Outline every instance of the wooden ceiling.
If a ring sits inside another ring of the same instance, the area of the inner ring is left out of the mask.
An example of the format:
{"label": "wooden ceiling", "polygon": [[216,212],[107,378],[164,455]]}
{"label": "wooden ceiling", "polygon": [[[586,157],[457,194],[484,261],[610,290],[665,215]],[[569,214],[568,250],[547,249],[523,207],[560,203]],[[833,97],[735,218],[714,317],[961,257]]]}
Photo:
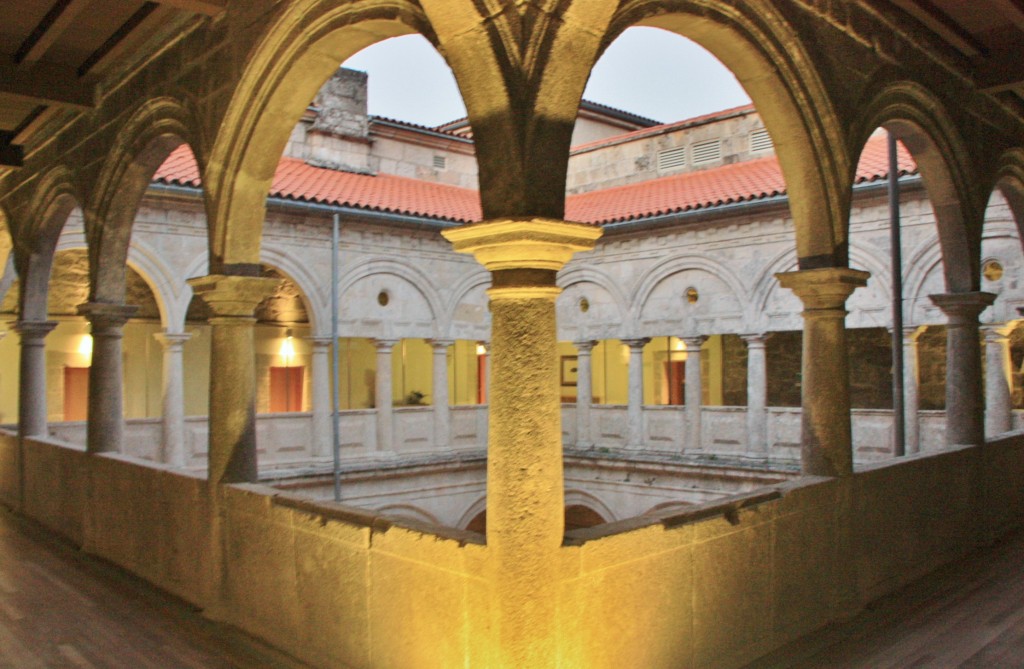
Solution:
{"label": "wooden ceiling", "polygon": [[[0,3],[0,166],[18,167],[22,160],[22,148],[52,115],[64,110],[81,111],[94,107],[96,82],[117,69],[118,64],[134,60],[157,47],[167,28],[198,15],[215,16],[223,12],[229,0],[13,0]],[[1024,94],[1024,0],[868,0],[896,7],[910,21],[917,22],[960,54],[980,89],[995,95],[1012,98],[1019,104]]]}
{"label": "wooden ceiling", "polygon": [[61,110],[82,111],[95,107],[95,84],[122,63],[132,60],[155,48],[162,31],[196,15],[214,16],[224,11],[227,0],[14,0],[0,3],[0,165],[17,166],[21,163],[21,145],[26,144],[49,117]]}

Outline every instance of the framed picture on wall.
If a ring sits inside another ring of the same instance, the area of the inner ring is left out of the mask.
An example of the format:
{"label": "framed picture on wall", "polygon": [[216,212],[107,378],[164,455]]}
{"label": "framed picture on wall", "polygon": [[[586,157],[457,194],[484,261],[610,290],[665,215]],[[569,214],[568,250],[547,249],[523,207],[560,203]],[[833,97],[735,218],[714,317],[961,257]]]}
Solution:
{"label": "framed picture on wall", "polygon": [[578,356],[561,356],[561,385],[573,387],[577,386],[578,378]]}

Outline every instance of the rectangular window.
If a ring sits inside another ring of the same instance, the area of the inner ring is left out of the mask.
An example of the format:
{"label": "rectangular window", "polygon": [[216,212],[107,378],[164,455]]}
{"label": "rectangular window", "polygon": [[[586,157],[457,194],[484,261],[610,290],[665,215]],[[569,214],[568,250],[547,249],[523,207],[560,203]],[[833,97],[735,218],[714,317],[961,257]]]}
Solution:
{"label": "rectangular window", "polygon": [[290,367],[271,366],[270,371],[270,396],[269,409],[270,413],[289,412],[303,411],[304,366]]}
{"label": "rectangular window", "polygon": [[89,367],[64,367],[64,396],[63,421],[82,421],[87,420],[88,404]]}

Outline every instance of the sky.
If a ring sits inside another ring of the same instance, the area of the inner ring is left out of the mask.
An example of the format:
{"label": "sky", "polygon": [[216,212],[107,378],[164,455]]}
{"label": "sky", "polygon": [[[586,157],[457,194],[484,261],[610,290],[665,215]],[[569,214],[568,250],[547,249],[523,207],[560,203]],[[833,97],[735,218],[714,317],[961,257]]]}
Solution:
{"label": "sky", "polygon": [[[627,30],[606,51],[596,65],[583,98],[664,122],[675,121],[748,103],[749,97],[729,71],[709,53],[691,41],[657,28],[634,27]],[[466,115],[453,75],[441,57],[425,39],[417,34],[389,39],[368,47],[345,62],[344,66],[369,72],[368,103],[371,114],[433,127]]]}

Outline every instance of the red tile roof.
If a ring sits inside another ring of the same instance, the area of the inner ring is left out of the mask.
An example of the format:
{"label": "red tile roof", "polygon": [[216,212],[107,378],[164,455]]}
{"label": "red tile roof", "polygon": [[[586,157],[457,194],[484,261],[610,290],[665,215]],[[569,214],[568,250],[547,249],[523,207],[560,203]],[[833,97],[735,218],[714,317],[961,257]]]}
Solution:
{"label": "red tile roof", "polygon": [[[786,193],[785,185],[777,159],[773,156],[700,171],[690,172],[569,196],[567,202],[566,219],[595,224],[632,220],[732,203],[754,201]],[[478,193],[474,190],[385,174],[367,175],[315,167],[295,158],[282,158],[269,193],[273,197],[462,222],[479,221],[481,216]],[[199,173],[193,155],[186,145],[171,154],[155,175],[155,181],[196,187],[200,186]],[[885,136],[870,139],[862,154],[856,177],[857,184],[886,178],[888,165]],[[902,174],[915,173],[917,168],[909,154],[901,145],[899,159]]]}

